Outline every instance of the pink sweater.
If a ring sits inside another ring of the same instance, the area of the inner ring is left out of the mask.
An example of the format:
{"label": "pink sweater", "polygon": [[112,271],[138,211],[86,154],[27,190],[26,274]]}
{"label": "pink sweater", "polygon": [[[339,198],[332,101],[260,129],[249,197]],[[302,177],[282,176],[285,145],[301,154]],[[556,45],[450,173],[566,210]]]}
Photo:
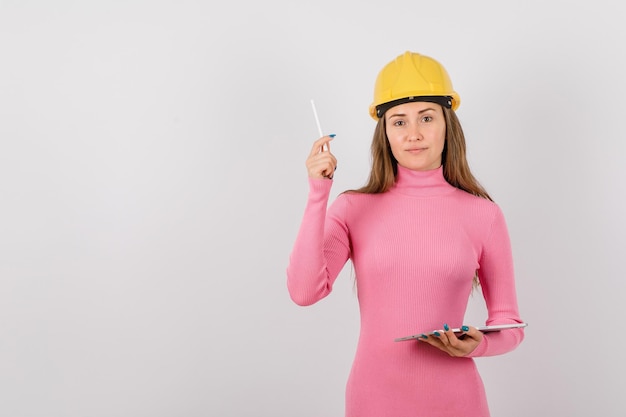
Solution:
{"label": "pink sweater", "polygon": [[518,312],[510,241],[504,217],[496,204],[453,187],[444,180],[442,168],[423,172],[413,171],[399,167],[396,183],[392,189],[382,194],[342,193],[327,209],[332,180],[309,179],[310,192],[303,219],[287,268],[287,287],[292,298],[298,305],[310,305],[329,295],[335,280],[349,258],[354,265],[361,319],[360,336],[346,391],[346,417],[436,417],[441,416],[488,417],[489,413],[484,387],[472,357],[498,355],[514,350],[523,339],[523,328],[486,334],[482,343],[466,358],[457,358],[419,341],[394,342],[394,338],[443,328],[444,322],[455,328],[465,324],[463,320],[471,290],[474,272],[478,269],[488,313],[486,324],[522,323]]}

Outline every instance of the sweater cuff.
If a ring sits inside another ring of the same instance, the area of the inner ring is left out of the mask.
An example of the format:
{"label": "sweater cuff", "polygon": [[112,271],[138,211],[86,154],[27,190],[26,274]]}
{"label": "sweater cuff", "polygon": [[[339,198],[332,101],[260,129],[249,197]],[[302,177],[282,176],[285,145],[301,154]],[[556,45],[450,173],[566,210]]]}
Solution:
{"label": "sweater cuff", "polygon": [[481,342],[470,354],[466,355],[466,357],[471,358],[475,358],[480,357],[484,355],[488,348],[488,336],[484,335],[482,340]]}
{"label": "sweater cuff", "polygon": [[310,176],[308,180],[309,184],[309,189],[311,194],[316,195],[323,195],[328,194],[331,188],[333,183],[333,179],[323,178],[310,178]]}

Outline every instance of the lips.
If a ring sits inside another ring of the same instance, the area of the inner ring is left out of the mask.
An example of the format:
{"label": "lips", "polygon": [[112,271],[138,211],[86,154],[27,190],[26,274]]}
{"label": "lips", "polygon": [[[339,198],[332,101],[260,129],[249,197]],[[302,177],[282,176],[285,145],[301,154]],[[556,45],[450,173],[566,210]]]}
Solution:
{"label": "lips", "polygon": [[406,149],[407,152],[414,153],[419,153],[427,149],[428,148],[421,147],[423,148],[412,148]]}

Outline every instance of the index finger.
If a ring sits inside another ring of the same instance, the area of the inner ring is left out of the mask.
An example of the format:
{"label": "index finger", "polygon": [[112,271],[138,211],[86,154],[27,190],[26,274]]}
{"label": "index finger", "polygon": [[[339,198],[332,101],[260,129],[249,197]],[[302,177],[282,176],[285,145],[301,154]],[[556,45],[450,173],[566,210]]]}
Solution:
{"label": "index finger", "polygon": [[328,146],[327,147],[327,150],[330,150],[329,142],[334,138],[334,135],[327,135],[322,137],[315,141],[312,147],[310,154],[310,156],[312,156],[323,151],[324,151],[324,145]]}
{"label": "index finger", "polygon": [[462,331],[463,331],[462,335],[479,341],[482,340],[483,334],[483,333],[479,331],[476,327],[472,326],[463,326]]}

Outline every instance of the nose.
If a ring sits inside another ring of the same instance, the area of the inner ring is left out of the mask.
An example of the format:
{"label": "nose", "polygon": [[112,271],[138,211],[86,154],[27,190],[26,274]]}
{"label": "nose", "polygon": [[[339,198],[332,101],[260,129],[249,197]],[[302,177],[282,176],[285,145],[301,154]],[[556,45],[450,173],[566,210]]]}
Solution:
{"label": "nose", "polygon": [[408,134],[408,140],[412,141],[421,140],[423,139],[420,128],[418,124],[414,124],[409,127]]}

